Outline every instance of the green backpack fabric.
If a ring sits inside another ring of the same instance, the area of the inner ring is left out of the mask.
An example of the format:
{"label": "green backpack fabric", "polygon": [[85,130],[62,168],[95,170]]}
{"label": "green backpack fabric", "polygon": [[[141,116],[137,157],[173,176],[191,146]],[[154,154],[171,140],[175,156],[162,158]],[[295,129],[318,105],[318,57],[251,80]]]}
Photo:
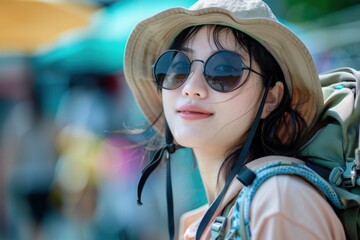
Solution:
{"label": "green backpack fabric", "polygon": [[360,105],[360,72],[350,68],[340,68],[321,75],[320,76],[324,97],[325,108],[320,120],[322,125],[316,135],[312,138],[301,152],[302,158],[307,160],[307,165],[313,169],[333,186],[342,200],[345,206],[345,210],[340,210],[340,218],[344,226],[348,239],[355,240],[360,239],[360,149],[359,145]]}

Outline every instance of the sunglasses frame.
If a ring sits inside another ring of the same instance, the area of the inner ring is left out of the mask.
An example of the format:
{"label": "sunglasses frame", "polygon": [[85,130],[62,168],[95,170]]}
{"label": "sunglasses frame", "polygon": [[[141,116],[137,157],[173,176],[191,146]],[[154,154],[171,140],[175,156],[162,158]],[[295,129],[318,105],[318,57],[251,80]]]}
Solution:
{"label": "sunglasses frame", "polygon": [[[212,54],[204,61],[205,60],[196,59],[190,60],[189,58],[183,51],[175,49],[169,49],[159,55],[152,67],[153,76],[157,85],[162,89],[170,90],[174,90],[178,88],[184,84],[190,75],[193,62],[202,62],[204,65],[203,71],[203,75],[209,87],[215,91],[223,93],[231,92],[239,88],[242,84],[237,84],[236,87],[230,89],[225,91],[221,91],[217,89],[214,88],[209,82],[208,77],[205,73],[205,71],[208,61],[213,57],[218,54],[220,54],[223,52],[232,54],[238,56],[240,60],[241,68],[243,70],[247,70],[261,76],[261,77],[265,78],[265,76],[250,67],[246,66],[242,60],[241,55],[234,51],[226,50],[221,50],[217,51]],[[160,84],[160,80],[157,79],[155,71],[158,63],[162,56],[170,52],[172,53],[177,52],[179,52],[185,56],[188,60],[189,64],[188,68],[189,70],[186,77],[181,84],[173,88],[167,88],[163,87],[163,84]],[[239,81],[240,82],[242,78],[242,76]]]}

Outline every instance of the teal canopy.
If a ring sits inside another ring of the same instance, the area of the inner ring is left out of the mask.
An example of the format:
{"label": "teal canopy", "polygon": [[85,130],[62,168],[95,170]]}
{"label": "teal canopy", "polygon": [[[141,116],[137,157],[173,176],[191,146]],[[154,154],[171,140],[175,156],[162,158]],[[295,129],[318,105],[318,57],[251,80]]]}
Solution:
{"label": "teal canopy", "polygon": [[45,68],[68,73],[73,74],[91,73],[98,74],[110,74],[121,71],[123,67],[123,58],[125,45],[132,30],[138,22],[162,10],[172,7],[190,7],[196,0],[163,0],[159,1],[139,0],[122,0],[118,2],[100,10],[94,14],[93,19],[88,27],[75,31],[66,33],[59,39],[50,46],[44,46],[36,51],[34,55],[34,63],[37,68]]}

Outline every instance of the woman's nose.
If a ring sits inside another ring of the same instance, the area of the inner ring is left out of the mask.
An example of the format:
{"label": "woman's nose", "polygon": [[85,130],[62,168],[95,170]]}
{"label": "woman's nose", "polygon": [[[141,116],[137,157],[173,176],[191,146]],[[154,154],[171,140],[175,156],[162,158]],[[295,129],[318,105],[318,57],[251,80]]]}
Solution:
{"label": "woman's nose", "polygon": [[203,67],[204,65],[200,62],[195,63],[195,62],[191,65],[191,70],[189,75],[185,83],[184,84],[182,91],[183,96],[193,97],[200,98],[204,98],[207,96],[208,92],[208,87],[205,79],[203,73]]}

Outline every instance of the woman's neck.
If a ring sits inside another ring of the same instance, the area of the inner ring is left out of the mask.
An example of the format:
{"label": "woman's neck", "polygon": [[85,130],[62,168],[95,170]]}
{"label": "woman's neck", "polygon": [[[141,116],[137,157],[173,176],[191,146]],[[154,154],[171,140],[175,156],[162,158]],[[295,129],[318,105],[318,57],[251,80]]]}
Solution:
{"label": "woman's neck", "polygon": [[196,157],[198,164],[200,173],[205,190],[209,204],[215,201],[216,198],[220,192],[225,182],[219,176],[219,172],[222,164],[225,158],[223,153],[219,154],[212,151],[201,149],[194,149],[194,153]]}

